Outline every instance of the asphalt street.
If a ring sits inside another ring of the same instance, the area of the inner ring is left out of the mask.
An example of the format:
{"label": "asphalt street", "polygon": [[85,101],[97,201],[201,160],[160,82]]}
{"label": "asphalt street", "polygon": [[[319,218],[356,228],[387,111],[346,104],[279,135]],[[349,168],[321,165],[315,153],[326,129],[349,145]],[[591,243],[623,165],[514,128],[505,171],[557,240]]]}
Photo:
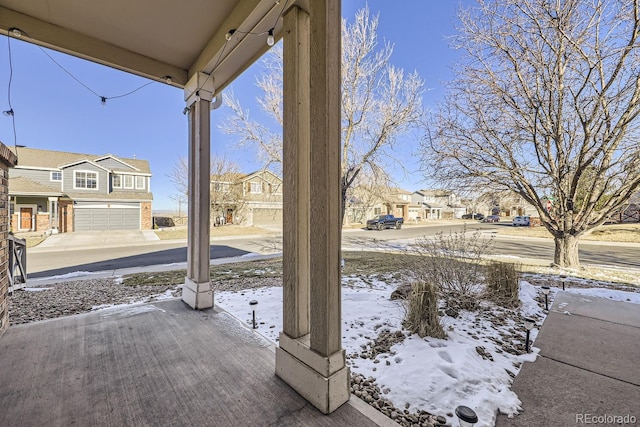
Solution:
{"label": "asphalt street", "polygon": [[[49,250],[45,251],[28,251],[27,265],[28,277],[33,278],[56,276],[79,271],[95,272],[135,267],[186,263],[186,241],[158,241],[121,247],[104,247],[73,249],[62,251]],[[400,243],[423,236],[433,236],[440,232],[447,233],[462,230],[462,224],[405,227],[399,230],[370,231],[366,230],[348,230],[343,233],[343,247],[348,248],[369,248],[387,244]],[[640,268],[640,245],[608,244],[601,244],[584,241],[580,245],[580,259],[583,264],[588,264],[622,268]],[[554,247],[552,240],[496,236],[493,247],[493,254],[533,259],[546,263],[551,263],[553,259]],[[281,239],[274,237],[266,237],[253,236],[218,239],[211,245],[211,259],[235,257],[251,252],[260,253],[272,253],[281,251]],[[471,223],[467,225],[467,231],[480,230],[489,235],[499,227],[508,225]]]}

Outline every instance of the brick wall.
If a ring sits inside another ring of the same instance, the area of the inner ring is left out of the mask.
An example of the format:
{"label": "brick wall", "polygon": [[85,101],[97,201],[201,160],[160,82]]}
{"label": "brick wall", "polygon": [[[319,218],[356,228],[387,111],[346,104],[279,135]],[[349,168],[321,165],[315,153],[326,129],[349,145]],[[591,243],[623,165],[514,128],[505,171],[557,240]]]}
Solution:
{"label": "brick wall", "polygon": [[68,200],[59,200],[59,232],[64,233],[73,231],[73,202]]}
{"label": "brick wall", "polygon": [[8,275],[8,234],[9,230],[8,215],[9,206],[8,195],[8,169],[17,163],[17,159],[14,153],[9,150],[5,145],[0,142],[0,336],[7,329],[9,324],[8,309],[8,288],[9,284]]}
{"label": "brick wall", "polygon": [[16,213],[14,213],[11,217],[10,230],[11,230],[15,232],[18,230],[18,223],[19,215]]}
{"label": "brick wall", "polygon": [[43,231],[43,232],[49,229],[49,214],[47,213],[45,214],[37,214],[36,217],[36,226],[35,231]]}
{"label": "brick wall", "polygon": [[151,202],[140,202],[141,216],[141,230],[149,230],[153,228]]}

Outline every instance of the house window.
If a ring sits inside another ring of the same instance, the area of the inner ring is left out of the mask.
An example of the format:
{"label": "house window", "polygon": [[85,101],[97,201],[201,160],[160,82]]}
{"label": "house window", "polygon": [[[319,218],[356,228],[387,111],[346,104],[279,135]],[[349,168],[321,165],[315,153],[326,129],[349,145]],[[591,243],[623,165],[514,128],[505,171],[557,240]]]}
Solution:
{"label": "house window", "polygon": [[133,189],[134,187],[134,182],[133,178],[135,178],[131,175],[123,175],[124,187],[124,188],[129,189]]}
{"label": "house window", "polygon": [[62,172],[55,171],[57,172],[51,172],[50,179],[52,181],[62,181]]}
{"label": "house window", "polygon": [[250,192],[253,193],[262,193],[262,183],[251,182]]}
{"label": "house window", "polygon": [[122,180],[120,175],[113,175],[112,180],[112,184],[113,188],[122,188]]}
{"label": "house window", "polygon": [[381,208],[377,207],[378,208],[374,208],[374,215],[380,215],[382,212]]}
{"label": "house window", "polygon": [[136,176],[135,179],[135,188],[138,189],[145,189],[145,177],[143,176]]}
{"label": "house window", "polygon": [[230,184],[228,183],[227,183],[218,182],[214,183],[214,190],[218,192],[229,192],[230,190]]}
{"label": "house window", "polygon": [[74,189],[97,189],[97,183],[98,177],[96,172],[74,171]]}

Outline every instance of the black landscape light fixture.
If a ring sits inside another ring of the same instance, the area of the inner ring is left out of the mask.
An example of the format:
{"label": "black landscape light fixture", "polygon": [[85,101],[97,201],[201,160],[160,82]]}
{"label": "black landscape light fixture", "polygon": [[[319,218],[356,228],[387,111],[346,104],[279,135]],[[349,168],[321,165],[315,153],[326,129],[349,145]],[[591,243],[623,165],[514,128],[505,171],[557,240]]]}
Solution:
{"label": "black landscape light fixture", "polygon": [[249,304],[252,309],[252,327],[253,329],[257,329],[256,318],[256,306],[258,305],[258,301],[256,300],[251,300],[249,303]]}
{"label": "black landscape light fixture", "polygon": [[550,291],[550,287],[546,286],[542,286],[541,289],[545,296],[545,310],[547,311],[549,310],[548,305],[548,295]]}
{"label": "black landscape light fixture", "polygon": [[563,292],[565,289],[565,283],[567,276],[563,275],[561,275],[560,277],[561,279]]}
{"label": "black landscape light fixture", "polygon": [[535,320],[530,318],[524,318],[524,323],[526,330],[526,336],[525,347],[526,353],[529,353],[530,341],[530,332],[535,326]]}
{"label": "black landscape light fixture", "polygon": [[460,406],[456,407],[455,413],[459,420],[459,427],[472,427],[478,422],[478,418],[474,410],[466,406]]}

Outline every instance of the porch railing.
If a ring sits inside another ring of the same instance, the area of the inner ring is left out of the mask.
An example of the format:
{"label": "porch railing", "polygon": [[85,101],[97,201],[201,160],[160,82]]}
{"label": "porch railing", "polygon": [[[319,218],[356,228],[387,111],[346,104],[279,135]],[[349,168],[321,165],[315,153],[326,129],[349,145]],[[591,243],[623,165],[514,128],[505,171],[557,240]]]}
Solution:
{"label": "porch railing", "polygon": [[9,246],[9,264],[8,268],[9,288],[9,293],[21,288],[26,284],[27,275],[26,272],[26,240],[18,238],[11,234],[8,236]]}

